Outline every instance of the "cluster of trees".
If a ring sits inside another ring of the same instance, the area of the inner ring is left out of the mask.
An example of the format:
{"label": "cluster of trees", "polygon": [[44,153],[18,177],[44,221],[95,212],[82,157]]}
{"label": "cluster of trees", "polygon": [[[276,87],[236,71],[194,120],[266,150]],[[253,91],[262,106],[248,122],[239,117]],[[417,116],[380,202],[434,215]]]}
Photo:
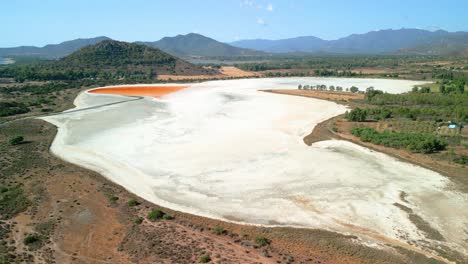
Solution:
{"label": "cluster of trees", "polygon": [[25,81],[65,81],[94,80],[126,80],[149,81],[154,80],[157,76],[156,72],[151,68],[138,68],[126,67],[122,68],[118,67],[113,68],[101,69],[94,67],[85,68],[81,67],[77,67],[70,65],[61,68],[51,67],[52,64],[44,63],[45,64],[27,65],[18,65],[0,68],[0,78],[14,78],[15,81],[21,83]]}
{"label": "cluster of trees", "polygon": [[442,94],[447,94],[458,93],[463,94],[465,91],[465,87],[466,83],[464,79],[460,78],[459,79],[451,80],[444,80],[440,86],[439,89]]}
{"label": "cluster of trees", "polygon": [[432,78],[434,79],[449,80],[463,79],[466,83],[468,80],[468,75],[462,71],[458,70],[459,71],[454,70],[454,68],[450,67],[450,69],[442,69],[438,67],[432,70]]}
{"label": "cluster of trees", "polygon": [[314,75],[317,76],[327,76],[346,77],[353,77],[362,75],[362,73],[359,73],[353,72],[349,70],[337,70],[319,69],[315,69],[314,71]]}
{"label": "cluster of trees", "polygon": [[[238,63],[235,66],[244,70],[255,71],[259,71],[281,69],[316,69],[321,70],[315,75],[326,76],[353,76],[360,75],[360,73],[353,72],[352,69],[381,67],[386,68],[394,68],[403,65],[408,65],[416,63],[422,63],[433,62],[440,58],[433,56],[382,56],[380,55],[374,56],[305,56],[301,53],[300,56],[277,56],[273,57],[269,56],[252,58],[248,57],[243,58],[243,60],[251,60],[256,59],[262,62]],[[392,74],[392,77],[397,77],[397,74]],[[264,61],[268,59],[268,63]]]}
{"label": "cluster of trees", "polygon": [[362,109],[358,107],[353,109],[350,112],[346,111],[345,116],[346,119],[348,119],[348,121],[357,122],[363,122],[367,120],[368,112],[368,110],[366,109]]}
{"label": "cluster of trees", "polygon": [[87,78],[96,78],[100,73],[96,70],[91,70],[88,68],[75,68],[69,67],[62,69],[56,69],[52,67],[47,63],[42,64],[26,65],[17,65],[6,67],[0,68],[0,77],[7,78],[13,78],[17,82],[23,82],[27,80],[36,81],[59,80],[77,80]]}
{"label": "cluster of trees", "polygon": [[440,93],[419,93],[421,92],[414,93],[414,92],[399,94],[393,94],[378,92],[380,93],[375,93],[370,96],[366,96],[366,101],[371,104],[378,105],[390,105],[411,106],[416,105],[423,106],[421,105],[432,106],[439,106],[462,105],[467,105],[468,99],[468,93],[452,93],[448,94]]}
{"label": "cluster of trees", "polygon": [[30,109],[24,103],[16,102],[0,102],[0,117],[4,117],[14,115],[26,113],[30,111]]}
{"label": "cluster of trees", "polygon": [[306,76],[309,74],[305,72],[267,72],[263,74],[267,77],[290,77],[297,76],[301,77]]}
{"label": "cluster of trees", "polygon": [[384,120],[390,118],[407,118],[412,120],[425,121],[448,122],[448,121],[461,122],[468,122],[468,107],[461,105],[451,105],[447,106],[440,106],[436,107],[420,106],[422,107],[414,106],[385,106],[362,109],[363,108],[356,108],[346,113],[344,118],[354,122],[363,122],[367,120]]}
{"label": "cluster of trees", "polygon": [[321,85],[305,85],[299,84],[298,87],[299,90],[314,90],[327,91],[325,90],[334,91],[343,91],[355,93],[359,92],[359,88],[354,86],[353,86],[349,88],[344,88],[340,86],[337,86],[331,85],[327,87],[328,86],[323,84]]}
{"label": "cluster of trees", "polygon": [[370,128],[353,128],[351,131],[352,134],[358,137],[365,142],[370,142],[377,145],[382,145],[388,147],[400,149],[403,148],[407,149],[413,152],[424,153],[431,153],[443,150],[446,148],[447,144],[446,142],[431,134],[417,133],[413,133],[395,132],[387,131],[379,132],[374,129]]}
{"label": "cluster of trees", "polygon": [[[431,93],[428,87],[414,88],[412,92],[400,94],[388,94],[378,90],[370,89],[366,90],[366,100],[368,103],[380,106],[381,107],[367,109],[367,114],[376,117],[386,118],[388,112],[392,117],[403,117],[418,120],[449,121],[468,122],[468,94],[460,89],[456,92],[444,93]],[[454,85],[464,85],[464,81],[449,81],[450,84],[455,83]],[[381,113],[385,113],[383,116]]]}

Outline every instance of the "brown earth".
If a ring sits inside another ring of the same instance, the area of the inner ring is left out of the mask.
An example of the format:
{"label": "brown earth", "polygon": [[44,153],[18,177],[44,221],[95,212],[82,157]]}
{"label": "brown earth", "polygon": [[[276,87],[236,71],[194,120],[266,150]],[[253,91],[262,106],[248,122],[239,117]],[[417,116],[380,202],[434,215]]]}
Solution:
{"label": "brown earth", "polygon": [[273,90],[261,90],[263,91],[273,93],[290,95],[308,97],[327,100],[343,102],[347,102],[354,99],[364,99],[364,94],[347,92],[340,92],[313,90],[298,90],[275,89]]}
{"label": "brown earth", "polygon": [[[7,221],[11,225],[10,234],[3,243],[15,245],[14,253],[18,260],[37,263],[196,263],[206,254],[216,263],[310,263],[398,263],[435,261],[413,252],[410,253],[389,247],[384,250],[366,247],[357,242],[357,238],[323,230],[287,228],[267,228],[229,223],[173,211],[147,202],[129,193],[96,173],[65,162],[51,155],[47,149],[57,131],[53,126],[41,120],[22,120],[0,128],[0,142],[5,142],[7,138],[22,131],[28,143],[12,147],[2,147],[2,163],[6,166],[1,169],[2,184],[7,185],[22,184],[32,204],[26,211]],[[29,234],[42,231],[44,225],[49,226],[41,243],[34,248],[23,243],[24,238]],[[174,217],[174,220],[160,220],[153,222],[146,219],[148,212],[155,207]],[[265,237],[271,244],[263,246],[256,245],[255,237]],[[134,199],[141,204],[130,207],[127,202]],[[134,221],[140,217],[144,219],[140,225]]]}
{"label": "brown earth", "polygon": [[[436,263],[440,262],[416,252],[396,246],[383,246],[383,249],[370,248],[359,243],[358,238],[324,230],[280,227],[272,228],[235,224],[173,211],[144,201],[96,173],[65,162],[50,154],[49,148],[57,129],[47,122],[31,119],[16,121],[0,128],[0,186],[21,186],[32,205],[12,218],[1,217],[0,227],[8,231],[0,242],[0,263],[9,254],[13,262],[42,263],[199,263],[202,256],[209,255],[213,263]],[[159,209],[175,218],[170,220],[149,221],[146,217],[151,209]],[[15,146],[8,145],[7,139],[19,134],[24,135],[26,143]],[[25,246],[24,240],[28,234],[41,233],[41,241]],[[256,238],[265,238],[270,244],[260,246],[256,244]],[[140,204],[132,207],[127,202],[134,199]],[[6,253],[2,251],[2,244],[11,245]],[[319,132],[320,136],[326,138],[332,134]],[[69,98],[67,105],[71,104],[73,98]],[[326,122],[316,127],[326,127]]]}
{"label": "brown earth", "polygon": [[215,75],[162,75],[158,75],[156,79],[165,81],[170,80],[198,80],[219,79],[234,78],[251,77],[255,77],[260,75],[258,73],[245,71],[242,70],[233,66],[222,66],[219,70],[219,74]]}

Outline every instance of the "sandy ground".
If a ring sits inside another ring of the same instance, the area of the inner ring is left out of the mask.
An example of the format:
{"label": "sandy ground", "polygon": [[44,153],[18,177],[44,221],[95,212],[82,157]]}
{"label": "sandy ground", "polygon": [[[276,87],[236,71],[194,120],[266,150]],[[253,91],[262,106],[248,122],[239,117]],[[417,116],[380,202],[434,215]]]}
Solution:
{"label": "sandy ground", "polygon": [[287,90],[276,89],[272,90],[263,90],[266,92],[276,93],[283,94],[301,96],[314,98],[326,100],[337,101],[344,101],[346,102],[350,100],[357,99],[364,99],[364,94],[345,92],[332,92],[328,91],[306,90]]}
{"label": "sandy ground", "polygon": [[259,76],[259,74],[255,72],[252,72],[244,71],[233,66],[222,66],[219,71],[220,75],[194,75],[190,76],[164,75],[158,75],[157,78],[159,80],[197,80],[220,79],[229,78],[252,77]]}
{"label": "sandy ground", "polygon": [[[327,101],[262,93],[255,90],[275,87],[295,89],[298,83],[333,83],[344,86],[359,85],[360,89],[368,85],[385,90],[410,89],[412,82],[394,82],[387,80],[368,80],[320,78],[244,80],[200,83],[158,100],[145,100],[99,110],[88,115],[84,112],[47,119],[59,126],[59,133],[52,147],[53,152],[70,161],[97,171],[147,200],[176,210],[230,221],[272,225],[285,225],[326,228],[342,232],[350,232],[371,239],[386,237],[387,241],[406,241],[426,240],[425,236],[408,218],[408,214],[392,204],[401,202],[401,192],[410,193],[408,206],[442,233],[451,247],[464,248],[463,222],[466,203],[453,201],[465,201],[466,197],[445,189],[450,183],[448,179],[438,174],[346,142],[338,141],[325,141],[308,148],[302,142],[302,137],[317,123],[344,112],[346,108]],[[435,205],[427,202],[429,196],[439,196],[439,203]]]}

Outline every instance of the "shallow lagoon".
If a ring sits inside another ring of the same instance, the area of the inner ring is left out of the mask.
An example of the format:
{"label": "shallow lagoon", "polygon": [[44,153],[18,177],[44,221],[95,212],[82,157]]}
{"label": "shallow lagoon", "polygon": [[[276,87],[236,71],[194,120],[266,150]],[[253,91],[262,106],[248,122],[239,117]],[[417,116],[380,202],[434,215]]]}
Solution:
{"label": "shallow lagoon", "polygon": [[[400,240],[404,237],[409,240],[425,239],[425,235],[408,219],[408,214],[392,204],[399,203],[410,208],[444,236],[451,246],[459,248],[467,247],[464,238],[464,225],[468,218],[467,196],[449,190],[450,181],[438,173],[406,163],[348,142],[335,140],[319,142],[308,148],[301,139],[309,133],[317,123],[346,111],[346,107],[327,101],[259,92],[258,89],[296,89],[298,84],[322,84],[349,87],[353,85],[363,90],[370,86],[393,93],[408,91],[419,82],[374,79],[314,78],[276,78],[204,82],[191,85],[186,89],[159,99],[149,98],[97,109],[45,118],[59,127],[59,132],[52,146],[52,151],[64,159],[99,172],[134,193],[157,204],[185,212],[231,221],[254,224],[297,226],[328,229],[372,238],[382,234],[391,239]],[[125,99],[121,96],[83,93],[75,100],[79,108]],[[403,191],[408,195],[405,203],[400,196]]]}

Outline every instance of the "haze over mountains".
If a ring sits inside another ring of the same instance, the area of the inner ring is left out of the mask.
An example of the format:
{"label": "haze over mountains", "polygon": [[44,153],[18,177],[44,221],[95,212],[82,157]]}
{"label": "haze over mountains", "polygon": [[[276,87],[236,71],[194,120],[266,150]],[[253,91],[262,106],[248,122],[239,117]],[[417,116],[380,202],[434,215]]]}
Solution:
{"label": "haze over mountains", "polygon": [[[230,43],[223,43],[199,34],[192,33],[185,35],[179,35],[172,37],[165,37],[158,41],[150,42],[135,42],[160,49],[172,55],[180,57],[222,57],[245,56],[259,56],[277,53],[292,53],[296,52],[316,54],[411,54],[434,55],[468,55],[468,32],[449,32],[441,30],[431,31],[416,29],[400,29],[398,30],[386,30],[374,31],[363,34],[355,34],[335,40],[325,40],[312,36],[307,36],[277,40],[256,39],[250,40],[242,40]],[[95,37],[97,38],[71,40],[58,44],[47,45],[43,47],[26,46],[11,48],[0,48],[0,57],[17,56],[30,56],[54,59],[63,57],[86,46],[95,44],[111,38],[105,37]]]}
{"label": "haze over mountains", "polygon": [[78,39],[67,41],[57,44],[50,44],[43,47],[28,46],[24,46],[8,48],[0,48],[0,56],[6,57],[7,56],[24,56],[41,57],[50,59],[63,57],[72,53],[86,46],[96,44],[105,40],[111,40],[107,37],[101,36],[99,37],[83,39]]}
{"label": "haze over mountains", "polygon": [[307,36],[294,38],[275,40],[256,39],[250,40],[242,40],[230,43],[234,46],[259,50],[275,53],[301,52],[322,53],[349,54],[370,54],[397,53],[434,54],[443,54],[451,52],[458,52],[468,49],[468,32],[450,32],[439,30],[434,32],[425,30],[415,29],[400,29],[398,30],[387,30],[373,31],[363,34],[353,34],[349,36],[335,40],[325,40],[311,36]]}

